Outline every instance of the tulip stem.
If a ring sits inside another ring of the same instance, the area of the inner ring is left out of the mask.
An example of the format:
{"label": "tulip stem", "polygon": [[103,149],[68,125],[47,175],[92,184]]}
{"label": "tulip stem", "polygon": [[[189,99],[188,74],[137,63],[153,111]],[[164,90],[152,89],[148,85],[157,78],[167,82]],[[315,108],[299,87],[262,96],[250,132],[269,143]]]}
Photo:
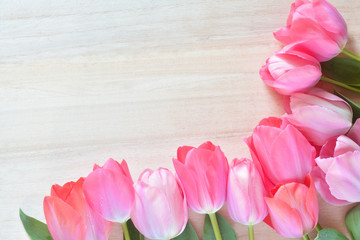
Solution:
{"label": "tulip stem", "polygon": [[316,229],[319,233],[322,229],[321,225],[318,223],[317,222]]}
{"label": "tulip stem", "polygon": [[130,236],[129,231],[127,225],[127,224],[128,223],[124,222],[122,223],[121,223],[124,235],[124,239],[126,240],[130,240]]}
{"label": "tulip stem", "polygon": [[220,232],[219,226],[217,221],[216,214],[214,213],[209,213],[209,215],[213,229],[213,230],[215,234],[216,240],[222,240],[222,238]]}
{"label": "tulip stem", "polygon": [[254,240],[254,232],[253,225],[248,225],[248,230],[249,240]]}
{"label": "tulip stem", "polygon": [[353,87],[340,82],[334,80],[326,77],[322,75],[320,80],[331,83],[344,88],[352,91],[360,93],[360,89],[358,88]]}
{"label": "tulip stem", "polygon": [[306,240],[310,240],[309,236],[306,234],[304,236],[303,234],[303,239]]}
{"label": "tulip stem", "polygon": [[360,56],[350,51],[345,48],[341,50],[341,52],[351,58],[360,62]]}

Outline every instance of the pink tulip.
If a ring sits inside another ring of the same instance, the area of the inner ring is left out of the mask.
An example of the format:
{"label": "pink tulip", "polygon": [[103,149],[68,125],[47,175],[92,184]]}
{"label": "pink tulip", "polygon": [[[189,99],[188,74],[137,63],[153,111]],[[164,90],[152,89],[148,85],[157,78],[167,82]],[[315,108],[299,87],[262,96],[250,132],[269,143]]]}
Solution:
{"label": "pink tulip", "polygon": [[188,212],[186,200],[180,181],[168,170],[163,168],[153,171],[148,169],[143,172],[135,184],[135,203],[131,215],[132,220],[137,229],[145,236],[150,239],[171,239],[179,235],[184,229],[188,220]]}
{"label": "pink tulip", "polygon": [[288,46],[284,49],[300,51],[308,54],[318,59],[320,62],[329,60],[338,55],[345,46],[347,41],[347,27],[344,20],[340,14],[331,4],[324,0],[315,0],[311,1],[305,0],[297,0],[292,4],[290,13],[287,22],[287,26],[274,33],[275,38],[284,44]]}
{"label": "pink tulip", "polygon": [[317,146],[321,146],[330,138],[344,134],[349,130],[352,124],[352,116],[353,116],[351,107],[342,99],[319,88],[314,88],[306,94],[302,93],[296,93],[285,99],[284,106],[287,113],[285,117],[290,123],[298,128],[310,142]]}
{"label": "pink tulip", "polygon": [[295,92],[304,92],[308,91],[311,87],[315,86],[320,79],[322,74],[320,64],[316,59],[309,55],[296,51],[281,51],[276,53],[271,57],[267,60],[265,65],[263,65],[260,71],[260,75],[265,84],[273,88],[278,92],[283,95],[287,95],[291,94]]}
{"label": "pink tulip", "polygon": [[245,158],[240,160],[234,159],[230,167],[228,179],[227,194],[227,207],[231,218],[235,221],[245,225],[254,225],[262,221],[267,215],[267,208],[264,197],[267,196],[261,177],[257,169],[251,160]]}
{"label": "pink tulip", "polygon": [[[342,205],[354,202],[360,202],[360,130],[359,132],[360,124],[360,119],[358,119],[350,131],[347,136],[342,135],[336,138],[331,139],[321,148],[320,155],[316,160],[319,167],[313,174],[315,177],[315,182],[320,195],[327,201],[335,205]],[[353,137],[352,140],[349,136]]]}
{"label": "pink tulip", "polygon": [[304,183],[299,183],[295,182],[277,186],[272,192],[273,197],[265,198],[268,208],[270,220],[271,221],[270,226],[274,228],[281,235],[288,238],[298,238],[308,233],[317,225],[319,212],[318,205],[318,201],[314,184],[309,174],[306,178]]}
{"label": "pink tulip", "polygon": [[53,185],[51,191],[51,196],[45,196],[43,204],[46,221],[50,232],[54,240],[104,240],[108,239],[112,227],[112,223],[105,220],[99,215],[91,210],[91,209],[87,204],[85,200],[82,188],[84,180],[84,178],[80,178],[77,182],[68,182],[63,186]]}
{"label": "pink tulip", "polygon": [[186,194],[188,206],[196,212],[209,214],[210,213],[214,213],[222,207],[226,198],[226,193],[228,170],[229,166],[226,158],[219,146],[214,146],[211,142],[207,142],[196,148],[187,146],[179,147],[177,153],[177,159],[173,159],[176,172],[182,184]]}
{"label": "pink tulip", "polygon": [[84,183],[83,189],[87,201],[93,210],[109,221],[123,223],[127,221],[130,217],[131,210],[133,206],[135,197],[134,194],[133,182],[126,162],[123,160],[121,164],[112,159],[109,159],[102,168],[96,165],[94,167],[94,171],[89,174]]}
{"label": "pink tulip", "polygon": [[284,184],[290,182],[303,182],[307,174],[310,173],[315,164],[314,157],[315,159],[316,150],[296,128],[280,118],[271,117],[263,119],[255,129],[252,136],[244,140],[250,149],[251,154],[255,164],[259,170],[264,182],[265,187],[268,191],[278,184]]}

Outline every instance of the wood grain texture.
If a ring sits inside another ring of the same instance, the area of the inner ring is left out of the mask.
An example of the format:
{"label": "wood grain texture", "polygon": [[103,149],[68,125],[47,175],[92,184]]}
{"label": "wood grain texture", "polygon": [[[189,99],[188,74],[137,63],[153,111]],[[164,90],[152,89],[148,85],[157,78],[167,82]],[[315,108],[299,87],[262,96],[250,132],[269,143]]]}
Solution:
{"label": "wood grain texture", "polygon": [[[250,156],[241,138],[250,135],[259,120],[267,116],[279,116],[283,114],[280,96],[263,85],[258,75],[259,69],[267,57],[280,48],[271,33],[285,24],[291,1],[241,0],[195,1],[104,1],[90,0],[86,1],[26,0],[10,1],[2,0],[0,11],[0,192],[0,239],[27,239],[18,216],[18,208],[22,207],[27,214],[43,220],[42,199],[50,190],[51,184],[62,184],[88,174],[94,163],[102,164],[110,157],[127,160],[134,178],[145,168],[167,167],[173,170],[171,158],[175,157],[177,147],[181,145],[198,145],[208,139],[221,146],[230,161],[234,157]],[[347,21],[349,30],[349,48],[360,53],[360,16],[360,0],[331,0]],[[334,207],[320,200],[320,223],[325,227],[333,227],[345,233],[343,219],[348,207]],[[284,239],[264,223],[255,227],[256,239]],[[190,212],[190,220],[201,237],[203,216]],[[231,221],[240,239],[247,239],[247,228]],[[121,228],[116,226],[110,239],[121,239]],[[347,92],[350,97],[359,102],[360,98]],[[225,207],[220,211],[229,219]]]}

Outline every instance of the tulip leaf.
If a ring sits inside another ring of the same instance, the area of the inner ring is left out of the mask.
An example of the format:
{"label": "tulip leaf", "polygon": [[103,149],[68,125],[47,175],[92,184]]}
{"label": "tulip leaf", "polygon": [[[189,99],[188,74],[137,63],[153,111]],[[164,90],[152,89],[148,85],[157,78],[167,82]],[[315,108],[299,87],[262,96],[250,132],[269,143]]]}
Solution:
{"label": "tulip leaf", "polygon": [[350,210],[348,212],[346,216],[345,221],[347,227],[353,240],[355,240],[360,239],[360,205],[358,205],[356,206]]}
{"label": "tulip leaf", "polygon": [[195,231],[190,222],[188,222],[183,232],[178,236],[172,239],[175,240],[199,240],[198,236],[197,236]]}
{"label": "tulip leaf", "polygon": [[[229,222],[218,213],[216,213],[216,217],[219,227],[221,236],[223,240],[237,240],[237,238],[234,230],[229,223]],[[206,215],[204,224],[203,233],[203,240],[216,240],[209,215]]]}
{"label": "tulip leaf", "polygon": [[[131,219],[126,222],[128,229],[131,240],[145,240],[144,235],[141,234],[137,229],[133,223]],[[123,238],[124,239],[125,239],[124,235]]]}
{"label": "tulip leaf", "polygon": [[360,105],[358,104],[357,104],[339,92],[335,90],[335,94],[343,99],[349,104],[352,109],[353,113],[353,124],[359,117],[360,119]]}
{"label": "tulip leaf", "polygon": [[27,215],[20,209],[19,208],[19,212],[20,218],[23,224],[24,228],[31,240],[53,240],[46,224],[35,219]]}
{"label": "tulip leaf", "polygon": [[323,74],[327,76],[332,79],[345,84],[353,86],[360,86],[360,63],[356,60],[350,58],[340,57],[335,57],[329,61],[321,63],[322,70]]}
{"label": "tulip leaf", "polygon": [[334,229],[330,229],[330,228],[328,229],[324,229],[319,232],[317,238],[316,236],[315,240],[349,240],[343,234],[338,231]]}

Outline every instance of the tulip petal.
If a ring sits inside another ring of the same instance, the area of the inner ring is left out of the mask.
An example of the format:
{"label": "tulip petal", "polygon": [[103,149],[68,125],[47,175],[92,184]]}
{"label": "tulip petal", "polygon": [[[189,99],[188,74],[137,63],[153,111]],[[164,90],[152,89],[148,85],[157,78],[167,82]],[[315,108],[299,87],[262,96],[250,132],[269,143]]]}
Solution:
{"label": "tulip petal", "polygon": [[354,124],[350,130],[347,134],[347,136],[357,143],[359,146],[360,144],[360,118],[356,120]]}

